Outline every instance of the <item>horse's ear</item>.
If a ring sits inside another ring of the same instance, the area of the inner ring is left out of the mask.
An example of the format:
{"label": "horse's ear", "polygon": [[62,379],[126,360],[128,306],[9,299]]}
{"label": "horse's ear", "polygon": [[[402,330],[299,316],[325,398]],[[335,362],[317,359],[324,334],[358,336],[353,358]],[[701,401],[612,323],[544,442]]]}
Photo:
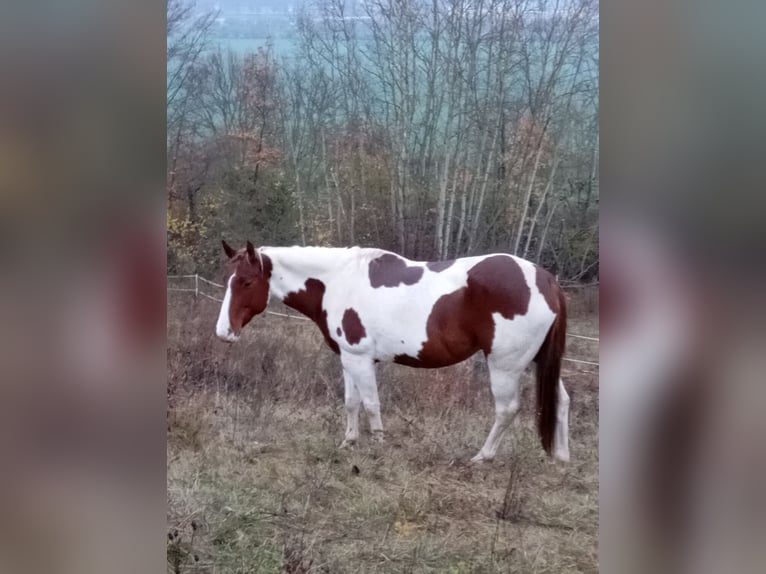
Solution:
{"label": "horse's ear", "polygon": [[236,252],[235,251],[225,240],[222,240],[222,245],[224,250],[226,254],[229,259],[233,258]]}
{"label": "horse's ear", "polygon": [[256,256],[255,249],[253,245],[249,240],[246,244],[246,249],[248,260],[250,264],[255,265],[258,260]]}

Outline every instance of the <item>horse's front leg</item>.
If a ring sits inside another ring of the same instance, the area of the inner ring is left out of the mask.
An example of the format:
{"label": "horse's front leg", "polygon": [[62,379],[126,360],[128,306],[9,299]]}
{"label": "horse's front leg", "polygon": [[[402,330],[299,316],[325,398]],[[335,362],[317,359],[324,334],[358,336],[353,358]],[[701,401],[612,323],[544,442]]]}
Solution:
{"label": "horse's front leg", "polygon": [[344,368],[345,406],[347,418],[347,423],[345,436],[340,448],[346,448],[356,443],[359,437],[359,411],[362,400],[359,392],[350,373]]}
{"label": "horse's front leg", "polygon": [[[374,362],[372,358],[362,355],[356,355],[348,353],[341,353],[341,360],[344,371],[344,379],[348,385],[349,378],[355,387],[362,404],[368,417],[369,424],[374,440],[381,442],[383,438],[383,428],[381,419],[379,399],[375,375]],[[347,393],[347,410],[348,406],[348,391]]]}

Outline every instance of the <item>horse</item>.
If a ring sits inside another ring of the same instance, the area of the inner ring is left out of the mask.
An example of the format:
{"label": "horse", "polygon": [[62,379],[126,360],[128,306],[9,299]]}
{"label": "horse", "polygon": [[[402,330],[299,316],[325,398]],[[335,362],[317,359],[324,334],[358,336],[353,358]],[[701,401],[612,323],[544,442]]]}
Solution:
{"label": "horse", "polygon": [[537,427],[543,450],[561,462],[569,461],[568,432],[569,398],[559,374],[566,336],[566,301],[560,285],[549,272],[523,258],[501,253],[429,262],[412,261],[389,251],[374,248],[278,247],[254,247],[250,241],[238,251],[221,241],[226,255],[225,293],[216,326],[216,335],[226,342],[237,342],[243,328],[257,315],[263,312],[273,296],[309,318],[318,326],[328,347],[339,356],[343,369],[347,423],[342,448],[358,442],[360,406],[364,407],[373,439],[383,441],[383,429],[374,364],[385,361],[418,368],[438,368],[456,364],[482,350],[487,360],[491,389],[495,404],[495,421],[484,444],[471,462],[493,461],[503,435],[520,407],[520,376],[531,363],[536,362]]}

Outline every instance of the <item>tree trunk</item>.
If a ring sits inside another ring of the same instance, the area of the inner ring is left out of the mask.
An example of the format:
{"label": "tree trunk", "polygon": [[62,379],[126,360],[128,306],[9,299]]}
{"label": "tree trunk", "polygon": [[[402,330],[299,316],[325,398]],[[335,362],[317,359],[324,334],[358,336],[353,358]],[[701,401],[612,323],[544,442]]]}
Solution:
{"label": "tree trunk", "polygon": [[530,227],[527,236],[524,251],[522,256],[526,258],[528,254],[536,223],[543,206],[552,187],[559,161],[558,156],[558,146],[555,147],[553,163],[546,186],[540,199],[534,214],[530,222]]}
{"label": "tree trunk", "polygon": [[534,165],[527,188],[523,205],[523,209],[518,228],[513,250],[513,254],[518,254],[521,238],[522,237],[530,201],[536,178],[543,149],[543,145],[544,137],[546,132],[547,122],[546,122],[539,139]]}

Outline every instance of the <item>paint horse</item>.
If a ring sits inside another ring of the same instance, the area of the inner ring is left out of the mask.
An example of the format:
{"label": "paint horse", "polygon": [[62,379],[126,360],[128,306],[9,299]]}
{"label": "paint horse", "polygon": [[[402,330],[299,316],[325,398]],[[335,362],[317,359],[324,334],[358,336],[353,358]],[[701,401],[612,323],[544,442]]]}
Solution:
{"label": "paint horse", "polygon": [[568,437],[569,398],[560,378],[560,366],[565,343],[566,305],[562,290],[552,275],[529,261],[503,253],[433,262],[416,262],[384,250],[367,248],[271,247],[256,248],[249,242],[239,251],[222,242],[228,259],[226,289],[216,328],[217,336],[232,343],[239,338],[242,328],[265,309],[272,295],[316,322],[328,346],[341,358],[344,376],[347,423],[343,447],[359,440],[359,408],[364,405],[373,437],[382,441],[383,431],[374,364],[383,360],[418,368],[438,368],[459,363],[481,350],[487,358],[496,419],[483,447],[471,462],[491,461],[496,455],[501,438],[519,409],[521,374],[533,360],[536,364],[537,425],[544,451],[562,461],[569,460]]}

